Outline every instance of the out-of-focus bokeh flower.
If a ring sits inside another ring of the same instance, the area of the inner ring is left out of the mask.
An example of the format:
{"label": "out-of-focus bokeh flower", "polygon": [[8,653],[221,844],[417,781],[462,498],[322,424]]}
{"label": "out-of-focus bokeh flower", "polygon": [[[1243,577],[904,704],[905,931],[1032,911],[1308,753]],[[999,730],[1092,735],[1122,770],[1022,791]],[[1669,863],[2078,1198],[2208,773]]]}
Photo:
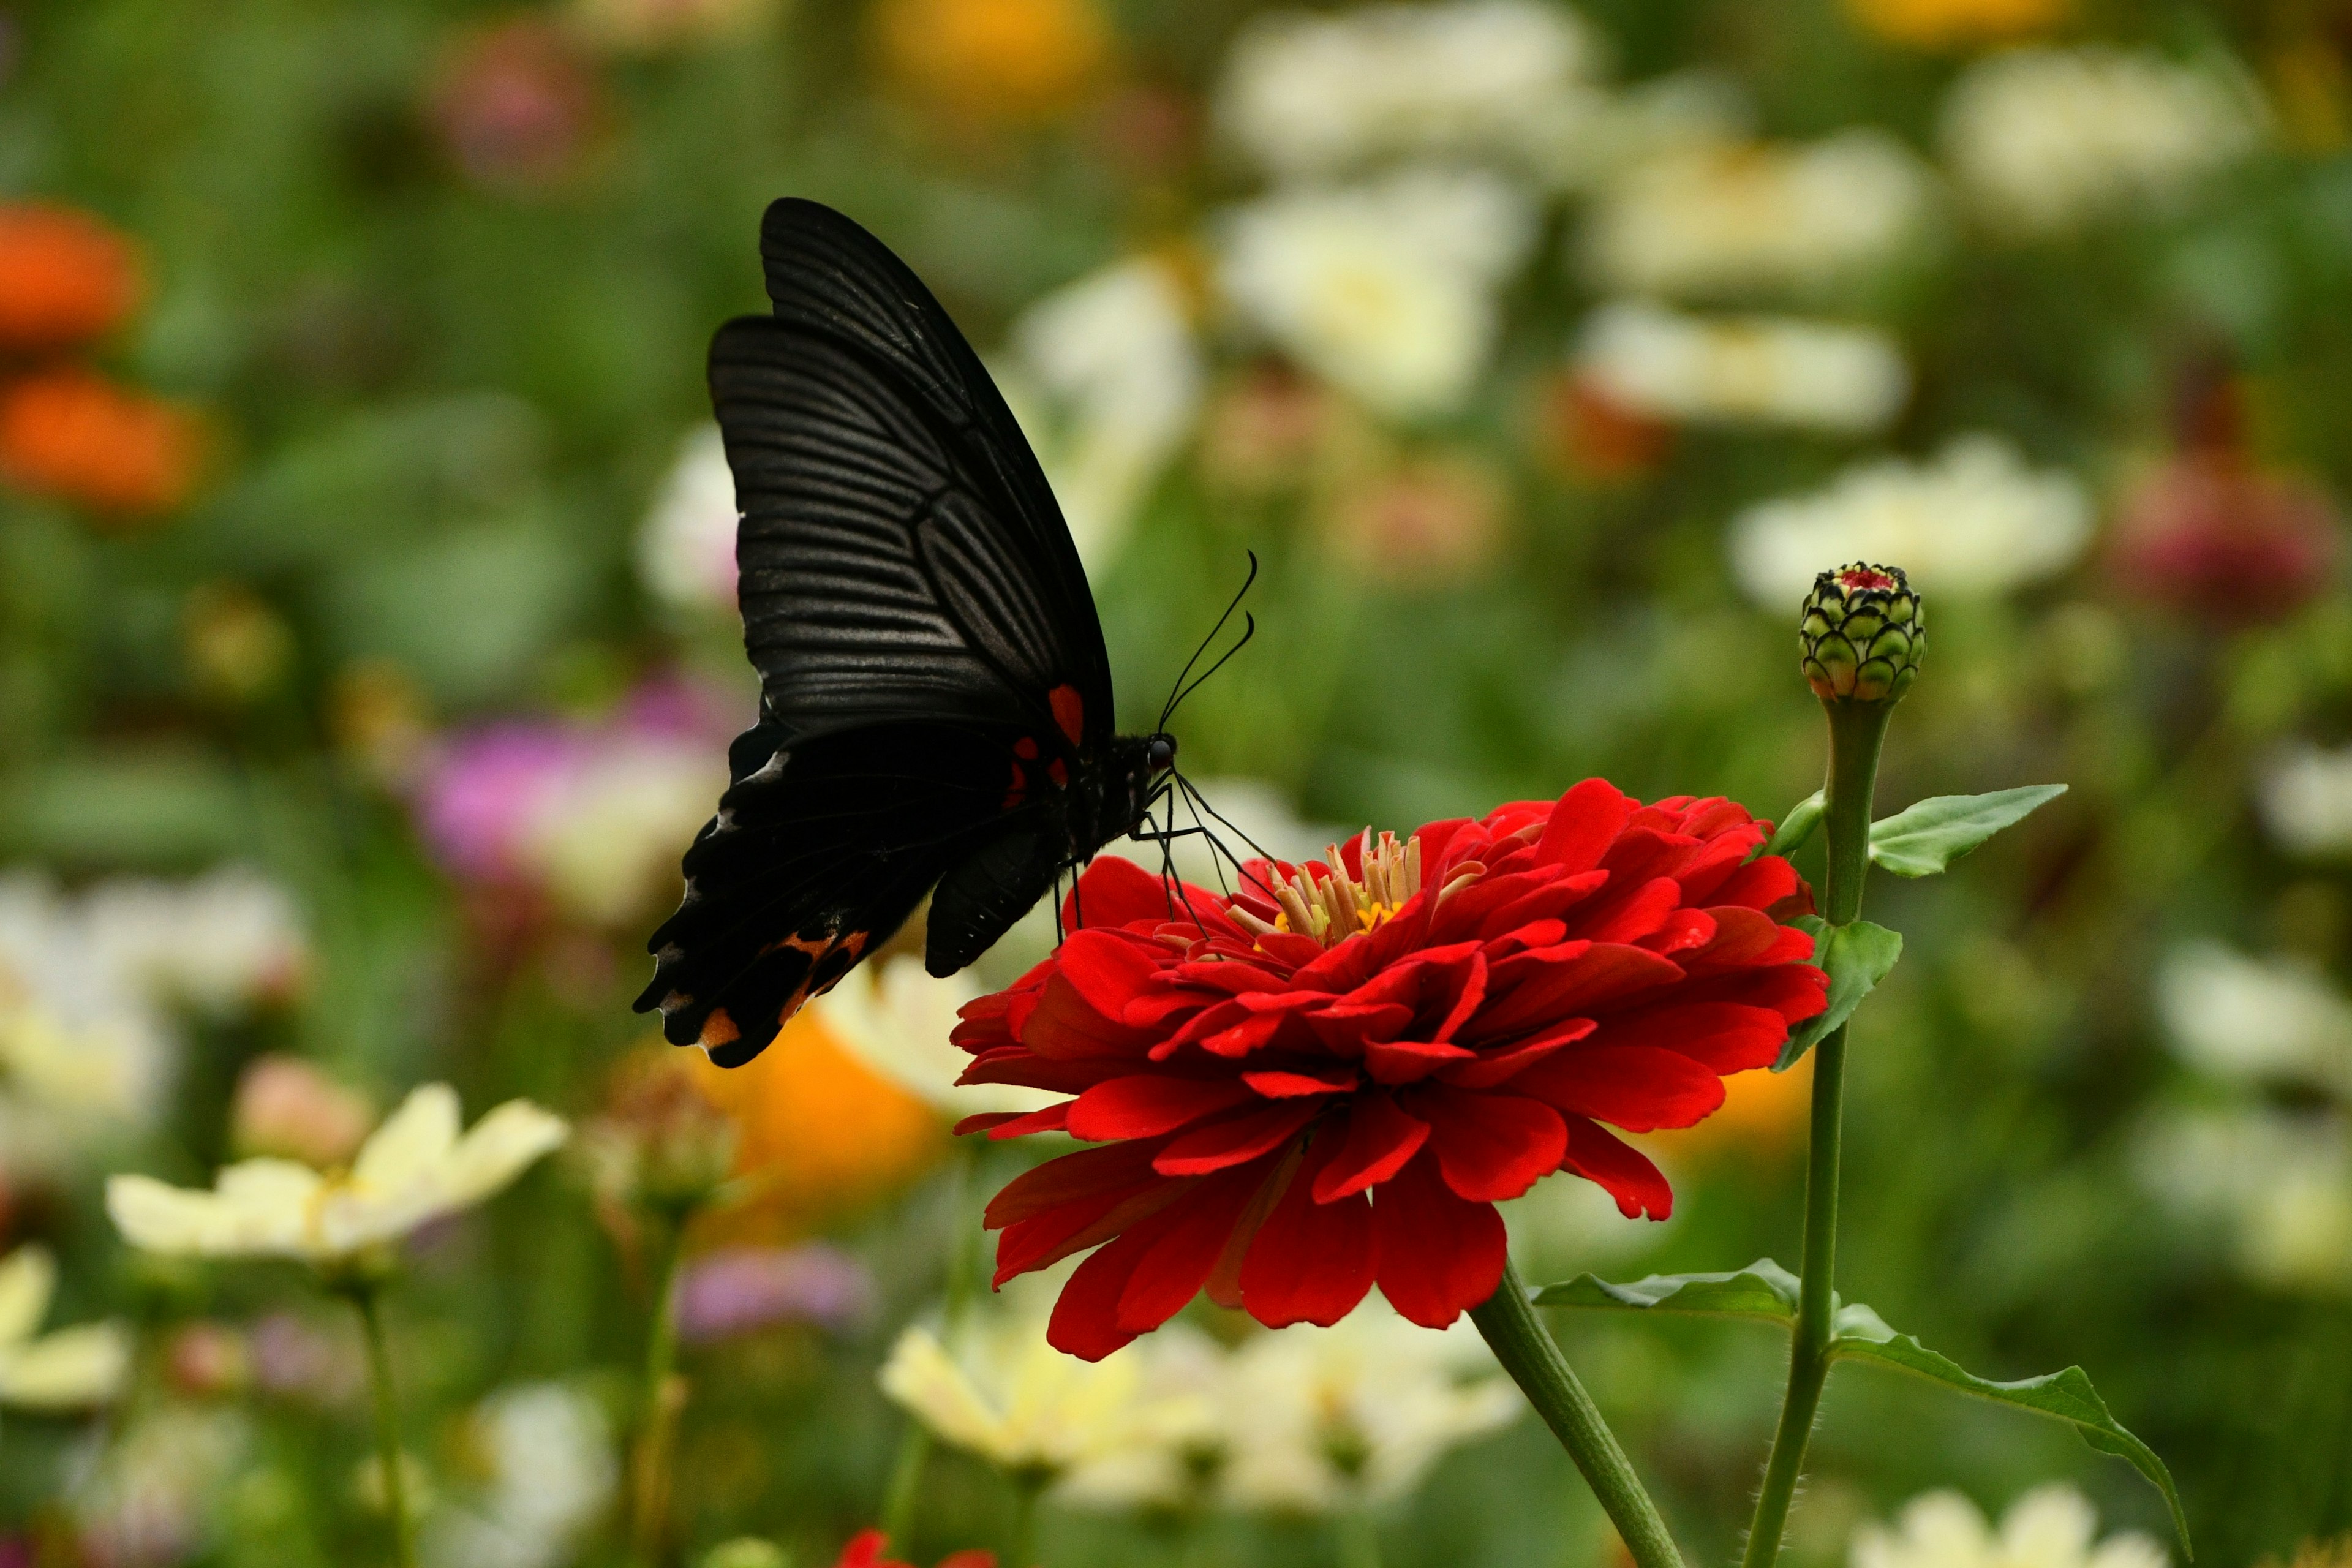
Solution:
{"label": "out-of-focus bokeh flower", "polygon": [[167,1255],[298,1258],[323,1269],[340,1269],[398,1241],[426,1222],[480,1204],[512,1183],[523,1170],[566,1140],[569,1130],[564,1121],[523,1100],[498,1106],[461,1137],[459,1097],[446,1084],[429,1084],[417,1089],[362,1145],[349,1171],[325,1173],[289,1160],[250,1159],[222,1169],[211,1191],[184,1190],[137,1173],[110,1176],[107,1188],[108,1213],[132,1245]]}
{"label": "out-of-focus bokeh flower", "polygon": [[364,1393],[366,1373],[360,1346],[347,1331],[331,1331],[293,1310],[273,1311],[254,1322],[245,1335],[247,1359],[254,1388],[265,1395],[306,1403],[320,1408],[337,1409],[352,1406]]}
{"label": "out-of-focus bokeh flower", "polygon": [[1689,315],[1643,301],[1621,301],[1598,310],[1584,322],[1573,354],[1577,374],[1618,407],[1657,419],[1703,423],[1783,425],[1860,437],[1882,430],[1898,415],[1909,393],[1910,372],[1889,336],[1871,329],[1781,317]]}
{"label": "out-of-focus bokeh flower", "polygon": [[451,158],[467,177],[492,188],[527,190],[559,184],[578,170],[606,115],[598,78],[569,32],[551,20],[528,16],[465,31],[454,39],[440,62],[430,93],[431,116]]}
{"label": "out-of-focus bokeh flower", "polygon": [[709,423],[685,438],[638,534],[636,560],[640,579],[657,599],[685,608],[734,612],[737,605],[736,539],[740,518],[733,479],[719,426]]}
{"label": "out-of-focus bokeh flower", "polygon": [[1591,379],[1564,369],[1539,381],[1533,416],[1533,437],[1539,450],[1571,477],[1605,483],[1630,481],[1655,470],[1675,449],[1675,425],[1618,403]]}
{"label": "out-of-focus bokeh flower", "polygon": [[2003,1515],[1997,1531],[1976,1504],[1956,1491],[1941,1490],[1919,1496],[1905,1506],[1892,1529],[1873,1524],[1857,1531],[1850,1557],[1851,1568],[2162,1568],[2170,1560],[2160,1543],[2138,1531],[2121,1531],[2099,1541],[2097,1510],[2072,1486],[2054,1484],[2034,1489],[2014,1500]]}
{"label": "out-of-focus bokeh flower", "polygon": [[1671,147],[1636,163],[1603,185],[1582,238],[1584,268],[1596,284],[1612,292],[1701,297],[1763,291],[1821,293],[1891,262],[1916,240],[1929,201],[1927,174],[1916,157],[1883,132],[1856,128],[1803,146],[1703,141]]}
{"label": "out-of-focus bokeh flower", "polygon": [[2338,1292],[2352,1285],[2352,1133],[2341,1114],[2318,1110],[2291,1110],[2250,1104],[2223,1109],[2180,1109],[2157,1113],[2142,1131],[2134,1152],[2141,1183],[2172,1215],[2203,1228],[2212,1244],[2230,1252],[2248,1278],[2276,1289]]}
{"label": "out-of-focus bokeh flower", "polygon": [[2251,959],[2217,942],[2188,943],[2167,956],[2157,978],[2158,1009],[2171,1041],[2185,1062],[2215,1078],[2243,1082],[2286,1082],[2328,1089],[2352,1104],[2352,1004],[2315,968],[2291,959]]}
{"label": "out-of-focus bokeh flower", "polygon": [[832,1330],[845,1330],[863,1321],[873,1307],[877,1285],[868,1270],[847,1254],[819,1242],[788,1247],[735,1247],[698,1254],[686,1261],[677,1281],[673,1304],[678,1337],[688,1345],[712,1343],[786,1323],[807,1323]]}
{"label": "out-of-focus bokeh flower", "polygon": [[1470,397],[1498,330],[1496,291],[1522,261],[1533,237],[1533,214],[1520,192],[1494,175],[1469,170],[1414,169],[1356,186],[1282,191],[1231,210],[1221,224],[1218,281],[1225,296],[1243,319],[1301,365],[1391,416],[1409,417],[1453,412]]}
{"label": "out-of-focus bokeh flower", "polygon": [[1040,1091],[1007,1085],[958,1085],[970,1059],[949,1041],[962,1006],[982,994],[982,988],[968,971],[943,978],[931,976],[917,954],[892,954],[857,965],[811,1005],[834,1040],[864,1065],[948,1116],[998,1110],[1027,1111],[1039,1109],[1052,1098]]}
{"label": "out-of-focus bokeh flower", "polygon": [[2292,476],[2262,473],[2233,457],[2194,453],[2165,464],[2133,487],[2121,506],[2108,549],[2119,584],[2128,594],[2224,627],[2283,619],[2326,591],[2341,552],[2341,520],[2323,491]]}
{"label": "out-of-focus bokeh flower", "polygon": [[1321,383],[1280,363],[1261,363],[1249,369],[1213,396],[1202,423],[1199,464],[1205,478],[1218,488],[1255,497],[1305,486],[1320,466],[1339,433],[1352,421],[1341,399]]}
{"label": "out-of-focus bokeh flower", "polygon": [[223,1404],[195,1405],[173,1402],[140,1410],[73,1481],[67,1503],[79,1531],[80,1552],[93,1568],[170,1568],[197,1556],[216,1527],[227,1487],[245,1467],[253,1448],[253,1425],[241,1412]]}
{"label": "out-of-focus bokeh flower", "polygon": [[107,334],[126,320],[141,300],[143,285],[138,260],[128,239],[95,216],[71,207],[39,202],[0,202],[0,351],[17,353],[51,352]]}
{"label": "out-of-focus bokeh flower", "polygon": [[647,1209],[671,1219],[691,1213],[714,1196],[733,1168],[737,1140],[734,1123],[707,1097],[692,1060],[662,1042],[632,1052],[615,1069],[602,1109],[580,1125],[574,1144],[600,1200],[624,1210]]}
{"label": "out-of-focus bokeh flower", "polygon": [[2300,743],[2283,752],[2265,767],[2258,787],[2263,819],[2272,837],[2290,853],[2311,858],[2337,857],[2352,851],[2352,747],[2331,750]]}
{"label": "out-of-focus bokeh flower", "polygon": [[328,721],[337,752],[363,777],[387,791],[414,787],[433,757],[434,749],[427,701],[416,681],[394,662],[380,658],[357,661],[337,672],[330,689]]}
{"label": "out-of-focus bokeh flower", "polygon": [[[908,1563],[887,1555],[887,1537],[877,1528],[859,1532],[845,1544],[834,1568],[912,1568]],[[940,1559],[938,1568],[996,1568],[996,1558],[993,1552],[979,1549],[960,1549]],[[751,1559],[744,1563],[742,1568],[769,1568],[769,1559]],[[715,1558],[703,1568],[735,1568],[735,1564],[719,1564]],[[780,1567],[787,1561],[778,1552],[772,1560]]]}
{"label": "out-of-focus bokeh flower", "polygon": [[110,1402],[121,1390],[130,1365],[130,1338],[118,1324],[97,1322],[40,1333],[57,1283],[57,1261],[46,1248],[28,1245],[0,1259],[0,1405],[39,1410],[75,1409]]}
{"label": "out-of-focus bokeh flower", "polygon": [[783,6],[783,0],[572,0],[571,20],[583,36],[600,47],[625,53],[652,53],[721,42],[749,34],[772,19]]}
{"label": "out-of-focus bokeh flower", "polygon": [[296,651],[295,637],[286,621],[261,595],[235,582],[215,581],[191,590],[184,605],[181,620],[182,638],[195,687],[209,697],[230,703],[248,702],[278,687],[287,675]]}
{"label": "out-of-focus bokeh flower", "polygon": [[1655,1153],[1685,1158],[1748,1159],[1782,1151],[1800,1141],[1808,1122],[1812,1070],[1811,1054],[1784,1073],[1759,1068],[1725,1078],[1726,1100],[1717,1112],[1685,1134],[1649,1141],[1648,1147]]}
{"label": "out-of-focus bokeh flower", "polygon": [[945,1343],[927,1327],[910,1326],[898,1340],[878,1377],[882,1391],[946,1442],[1010,1471],[1054,1479],[1126,1450],[1154,1444],[1170,1428],[1191,1429],[1199,1417],[1191,1399],[1152,1403],[1142,1398],[1141,1359],[1129,1355],[1089,1363],[1061,1354],[1048,1343],[1043,1321],[1030,1313],[1006,1312],[971,1316]]}
{"label": "out-of-focus bokeh flower", "polygon": [[1942,110],[1941,141],[1951,171],[1974,207],[1995,227],[2026,236],[2062,232],[2132,211],[2164,210],[2183,199],[2203,182],[2253,153],[2263,137],[2266,116],[2250,81],[2231,67],[2179,64],[2159,56],[2100,46],[2031,49],[1997,54],[1969,67],[1954,85]]}
{"label": "out-of-focus bokeh flower", "polygon": [[1864,29],[1892,42],[1924,49],[1950,49],[2022,37],[2046,32],[2066,19],[2073,8],[2072,0],[1847,0],[1847,10]]}
{"label": "out-of-focus bokeh flower", "polygon": [[162,1357],[163,1377],[175,1393],[194,1398],[221,1398],[242,1393],[250,1384],[250,1359],[244,1336],[234,1326],[215,1321],[196,1321],[173,1329],[164,1342]]}
{"label": "out-of-focus bokeh flower", "polygon": [[869,16],[883,73],[909,101],[946,119],[987,124],[1032,125],[1055,121],[1082,105],[1097,91],[1115,62],[1117,39],[1095,0],[880,0]]}
{"label": "out-of-focus bokeh flower", "polygon": [[820,1220],[855,1211],[902,1187],[944,1152],[941,1120],[924,1100],[863,1064],[842,1045],[816,1008],[805,1008],[788,1022],[769,1048],[741,1068],[719,1068],[698,1052],[685,1058],[708,1098],[737,1126],[735,1173],[743,1193],[740,1201],[705,1215],[696,1234],[710,1243],[793,1240]]}
{"label": "out-of-focus bokeh flower", "polygon": [[594,723],[547,720],[504,721],[463,734],[446,747],[420,781],[418,809],[423,834],[444,864],[465,878],[534,888],[575,919],[619,924],[677,886],[677,857],[709,816],[725,784],[725,725],[709,703],[683,687],[642,687],[612,718]]}
{"label": "out-of-focus bokeh flower", "polygon": [[471,1483],[434,1510],[419,1536],[420,1560],[433,1568],[552,1568],[571,1561],[615,1498],[620,1472],[610,1423],[595,1399],[561,1382],[519,1384],[494,1394],[471,1411],[462,1434],[462,1458]]}
{"label": "out-of-focus bokeh flower", "polygon": [[375,1121],[374,1107],[365,1096],[332,1079],[313,1063],[289,1056],[268,1054],[252,1059],[240,1073],[230,1112],[231,1146],[242,1155],[285,1157],[324,1170],[348,1162],[365,1140]]}
{"label": "out-of-focus bokeh flower", "polygon": [[1450,1448],[1510,1423],[1527,1408],[1519,1392],[1496,1370],[1484,1344],[1468,1323],[1434,1334],[1377,1305],[1327,1329],[1304,1325],[1254,1337],[1235,1351],[1223,1399],[1232,1456],[1223,1473],[1226,1492],[1241,1506],[1323,1511],[1401,1498],[1417,1488],[1429,1468]]}
{"label": "out-of-focus bokeh flower", "polygon": [[1322,530],[1331,552],[1357,573],[1408,588],[1438,589],[1477,574],[1501,552],[1508,514],[1508,497],[1503,479],[1475,454],[1458,452],[1419,456],[1365,473],[1331,497],[1324,509]]}
{"label": "out-of-focus bokeh flower", "polygon": [[1319,176],[1349,172],[1387,156],[1488,155],[1524,162],[1539,158],[1594,110],[1599,90],[1592,80],[1597,46],[1578,16],[1565,7],[1517,0],[1449,0],[1443,4],[1372,5],[1334,16],[1287,10],[1255,16],[1234,39],[1215,99],[1215,113],[1226,137],[1265,169],[1283,176]]}
{"label": "out-of-focus bokeh flower", "polygon": [[1819,572],[1853,559],[1900,562],[1921,591],[1959,596],[1992,595],[2054,575],[2074,563],[2092,538],[2092,507],[2084,487],[2064,470],[2032,470],[2006,441],[1984,434],[1952,439],[1936,458],[1921,463],[1893,457],[1866,459],[1847,468],[1821,492],[1758,504],[1736,517],[1727,540],[1734,576],[1756,604],[1776,609],[1800,602]]}
{"label": "out-of-focus bokeh flower", "polygon": [[188,498],[198,478],[204,452],[203,427],[195,415],[181,405],[123,388],[86,369],[61,365],[0,384],[0,479],[24,491],[78,503],[104,518],[125,522],[173,510]]}
{"label": "out-of-focus bokeh flower", "polygon": [[1043,465],[1084,562],[1097,572],[1115,558],[1137,510],[1178,448],[1192,431],[1202,398],[1206,373],[1181,281],[1167,261],[1148,258],[1120,262],[1065,286],[1030,307],[1014,321],[998,379]]}

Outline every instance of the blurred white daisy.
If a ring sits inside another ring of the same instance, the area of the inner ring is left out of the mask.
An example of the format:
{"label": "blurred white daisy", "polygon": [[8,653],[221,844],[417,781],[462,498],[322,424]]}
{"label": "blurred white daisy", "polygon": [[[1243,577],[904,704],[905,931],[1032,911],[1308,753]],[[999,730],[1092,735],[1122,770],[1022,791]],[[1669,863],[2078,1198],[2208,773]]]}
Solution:
{"label": "blurred white daisy", "polygon": [[1804,145],[1705,141],[1673,147],[1635,163],[1603,186],[1582,236],[1584,266],[1594,283],[1612,292],[1706,297],[1759,290],[1818,292],[1894,259],[1914,241],[1928,206],[1929,183],[1925,168],[1902,144],[1882,132],[1857,128]]}
{"label": "blurred white daisy", "polygon": [[687,435],[636,538],[636,563],[641,581],[656,598],[681,608],[733,611],[736,607],[738,509],[733,478],[719,426],[709,423]]}
{"label": "blurred white daisy", "polygon": [[434,1219],[477,1205],[510,1184],[525,1168],[565,1141],[569,1129],[562,1120],[524,1100],[511,1100],[493,1110],[462,1135],[459,1097],[447,1084],[420,1086],[362,1144],[348,1172],[324,1173],[289,1160],[257,1157],[222,1169],[211,1191],[177,1188],[141,1174],[118,1174],[109,1179],[106,1207],[121,1231],[134,1246],[164,1254],[223,1257],[287,1257],[303,1259],[328,1272],[348,1267]]}
{"label": "blurred white daisy", "polygon": [[1579,17],[1566,7],[1527,0],[1454,0],[1451,4],[1373,5],[1334,16],[1288,10],[1260,15],[1236,36],[1215,95],[1214,114],[1227,138],[1265,169],[1284,177],[1345,173],[1381,158],[1443,153],[1527,158],[1567,138],[1598,108],[1595,41]]}
{"label": "blurred white daisy", "polygon": [[2352,850],[2352,747],[2332,750],[2304,744],[2290,749],[2272,761],[2263,774],[2258,789],[2262,818],[2273,839],[2292,854],[2314,858],[2336,857]]}
{"label": "blurred white daisy", "polygon": [[2216,942],[2197,942],[2178,948],[2166,958],[2158,975],[2158,1007],[2168,1036],[2185,1062],[2220,1078],[2242,1081],[2289,1081],[2326,1088],[2352,1102],[2352,1005],[2316,970],[2291,959],[2250,959]]}
{"label": "blurred white daisy", "polygon": [[1490,353],[1498,327],[1496,291],[1523,260],[1533,237],[1533,211],[1524,195],[1496,176],[1477,172],[1418,169],[1354,186],[1279,192],[1228,212],[1222,226],[1218,277],[1223,294],[1244,320],[1304,367],[1392,416],[1408,417],[1448,413],[1465,403]]}
{"label": "blurred white daisy", "polygon": [[2177,1217],[2202,1227],[2216,1245],[2228,1248],[2244,1275],[2274,1289],[2338,1291],[2352,1286],[2352,1138],[2339,1114],[2247,1106],[2230,1110],[2177,1110],[2159,1114],[2141,1131],[2133,1153],[2141,1184]]}
{"label": "blurred white daisy", "polygon": [[1042,463],[1082,558],[1097,571],[1114,558],[1134,516],[1170,459],[1192,430],[1202,402],[1206,371],[1179,280],[1163,262],[1145,258],[1124,261],[1070,283],[1032,305],[1013,324],[998,380]]}
{"label": "blurred white daisy", "polygon": [[1868,1524],[1855,1533],[1850,1555],[1851,1568],[2166,1568],[2169,1559],[2160,1543],[2137,1531],[2123,1531],[2097,1540],[2098,1517],[2091,1502],[2072,1486],[2055,1484],[2037,1488],[2016,1500],[2003,1515],[1997,1531],[1975,1504],[1956,1491],[1938,1490],[1917,1497],[1905,1506],[1893,1529]]}
{"label": "blurred white daisy", "polygon": [[1995,594],[2055,574],[2073,563],[2091,541],[2093,513],[2089,496],[2079,481],[2062,470],[2033,470],[2004,440],[1982,434],[1956,437],[1931,461],[1875,458],[1850,467],[1821,492],[1754,505],[1735,519],[1727,540],[1734,574],[1743,589],[1759,604],[1775,607],[1798,603],[1819,572],[1855,559],[1901,564],[1915,584],[1927,593],[1970,595]]}
{"label": "blurred white daisy", "polygon": [[72,1409],[108,1403],[121,1392],[129,1367],[130,1338],[120,1325],[109,1322],[87,1324],[39,1333],[57,1286],[56,1258],[44,1247],[28,1245],[0,1259],[0,1405],[39,1410]]}
{"label": "blurred white daisy", "polygon": [[1592,312],[1580,332],[1572,360],[1579,375],[1617,406],[1657,419],[1684,422],[1783,425],[1847,435],[1865,435],[1883,429],[1900,411],[1909,393],[1910,372],[1889,336],[1871,329],[1773,316],[1697,317],[1642,301],[1619,301]]}
{"label": "blurred white daisy", "polygon": [[549,1381],[499,1390],[473,1409],[466,1424],[466,1452],[478,1477],[477,1484],[429,1515],[419,1542],[421,1562],[437,1568],[551,1568],[572,1560],[615,1497],[619,1474],[611,1426],[599,1404],[575,1388]]}
{"label": "blurred white daisy", "polygon": [[1969,203],[1995,226],[2023,234],[2057,233],[2136,208],[2162,208],[2252,153],[2263,138],[2266,116],[2252,84],[2234,66],[2179,64],[2154,54],[2087,45],[2073,48],[2029,48],[1997,54],[1973,64],[1956,82],[1942,110],[1941,140],[1948,163]]}

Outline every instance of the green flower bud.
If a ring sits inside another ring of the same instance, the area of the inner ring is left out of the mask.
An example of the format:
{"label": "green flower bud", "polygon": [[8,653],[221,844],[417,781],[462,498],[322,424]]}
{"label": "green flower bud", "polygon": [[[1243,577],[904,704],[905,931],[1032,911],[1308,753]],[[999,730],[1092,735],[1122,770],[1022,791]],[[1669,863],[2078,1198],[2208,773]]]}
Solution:
{"label": "green flower bud", "polygon": [[1801,665],[1810,685],[1821,700],[1892,704],[1902,697],[1915,679],[1926,643],[1923,606],[1900,569],[1858,563],[1821,574],[1804,604],[1801,625]]}

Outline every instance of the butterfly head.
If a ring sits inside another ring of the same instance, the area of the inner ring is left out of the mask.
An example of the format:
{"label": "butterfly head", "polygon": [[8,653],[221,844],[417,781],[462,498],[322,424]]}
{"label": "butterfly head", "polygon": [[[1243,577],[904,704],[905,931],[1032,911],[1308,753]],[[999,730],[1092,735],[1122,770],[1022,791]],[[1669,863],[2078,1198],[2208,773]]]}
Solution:
{"label": "butterfly head", "polygon": [[1156,775],[1166,773],[1173,767],[1178,752],[1178,743],[1174,735],[1162,731],[1147,738],[1146,760],[1152,774]]}

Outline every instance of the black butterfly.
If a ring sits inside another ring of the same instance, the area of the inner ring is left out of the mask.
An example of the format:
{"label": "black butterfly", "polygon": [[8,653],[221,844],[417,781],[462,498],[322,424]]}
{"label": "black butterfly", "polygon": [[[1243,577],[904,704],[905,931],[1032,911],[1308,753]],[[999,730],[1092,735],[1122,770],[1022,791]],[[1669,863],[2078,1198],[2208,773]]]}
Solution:
{"label": "black butterfly", "polygon": [[954,973],[987,949],[1070,868],[1142,825],[1173,784],[1174,738],[1114,735],[1112,689],[1101,626],[1076,552],[1041,468],[976,354],[916,275],[867,231],[827,206],[788,197],[766,210],[761,243],[773,315],[730,321],[711,344],[709,382],[741,512],[737,548],[746,648],[762,680],[760,721],[730,747],[731,785],[684,858],[685,900],[648,942],[658,965],[635,1010],[660,1009],[670,1042],[701,1045],[719,1066],[740,1066],[765,1047],[786,1018],[883,943],[930,892],[926,959],[933,975]]}

